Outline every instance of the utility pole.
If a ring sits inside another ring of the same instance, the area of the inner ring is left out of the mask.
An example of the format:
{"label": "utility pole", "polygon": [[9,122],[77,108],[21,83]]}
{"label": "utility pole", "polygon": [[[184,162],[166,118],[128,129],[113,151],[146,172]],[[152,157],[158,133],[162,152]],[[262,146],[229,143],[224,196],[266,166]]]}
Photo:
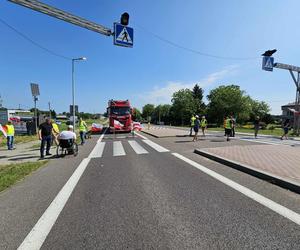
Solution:
{"label": "utility pole", "polygon": [[49,117],[51,121],[51,105],[49,100],[48,104],[49,110]]}

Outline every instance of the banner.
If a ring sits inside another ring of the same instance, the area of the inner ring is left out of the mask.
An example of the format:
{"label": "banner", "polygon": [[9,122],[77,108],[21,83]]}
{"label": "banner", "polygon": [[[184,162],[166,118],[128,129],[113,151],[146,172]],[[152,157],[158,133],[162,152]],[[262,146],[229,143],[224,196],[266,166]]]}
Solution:
{"label": "banner", "polygon": [[125,126],[123,124],[116,120],[114,120],[114,128],[117,129],[121,129]]}
{"label": "banner", "polygon": [[2,132],[2,133],[6,138],[7,136],[6,132],[0,123],[0,132]]}

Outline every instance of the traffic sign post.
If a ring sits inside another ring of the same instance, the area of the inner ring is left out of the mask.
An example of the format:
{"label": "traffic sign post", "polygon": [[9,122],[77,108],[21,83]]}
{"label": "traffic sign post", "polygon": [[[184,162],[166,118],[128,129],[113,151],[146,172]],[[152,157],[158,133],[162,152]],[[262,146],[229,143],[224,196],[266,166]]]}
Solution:
{"label": "traffic sign post", "polygon": [[[262,60],[262,69],[266,71],[273,71],[273,68],[277,68],[287,70],[289,71],[295,84],[296,88],[295,110],[294,115],[294,126],[293,126],[295,134],[299,135],[300,125],[300,117],[297,115],[300,111],[300,67],[292,65],[280,63],[274,63],[274,59],[271,55],[277,51],[275,50],[270,50],[261,55],[263,56]],[[294,71],[297,75],[297,78],[294,74]]]}
{"label": "traffic sign post", "polygon": [[38,84],[32,83],[29,85],[31,86],[31,90],[34,101],[34,107],[35,113],[34,111],[35,115],[34,113],[35,119],[35,132],[38,133],[38,127],[37,120],[38,122],[37,111],[37,104],[36,106],[38,99],[39,94],[40,96],[39,86]]}
{"label": "traffic sign post", "polygon": [[262,69],[266,71],[273,71],[274,62],[274,58],[273,57],[265,56],[262,59]]}
{"label": "traffic sign post", "polygon": [[128,47],[133,47],[133,32],[134,34],[133,28],[123,25],[119,23],[114,23],[114,44],[119,46]]}

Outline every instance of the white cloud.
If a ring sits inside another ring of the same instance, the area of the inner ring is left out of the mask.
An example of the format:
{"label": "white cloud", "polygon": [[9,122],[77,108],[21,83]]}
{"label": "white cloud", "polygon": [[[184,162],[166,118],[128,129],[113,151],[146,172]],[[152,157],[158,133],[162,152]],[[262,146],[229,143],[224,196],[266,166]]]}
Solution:
{"label": "white cloud", "polygon": [[222,79],[234,73],[238,67],[239,66],[233,65],[231,65],[219,71],[210,74],[204,78],[203,79],[189,82],[183,82],[171,81],[166,83],[165,86],[159,87],[160,86],[155,86],[152,90],[147,92],[142,95],[139,95],[139,99],[141,100],[141,105],[148,103],[157,104],[155,105],[160,104],[171,103],[171,98],[173,93],[181,89],[186,88],[192,89],[196,83],[201,87],[203,88],[213,84]]}

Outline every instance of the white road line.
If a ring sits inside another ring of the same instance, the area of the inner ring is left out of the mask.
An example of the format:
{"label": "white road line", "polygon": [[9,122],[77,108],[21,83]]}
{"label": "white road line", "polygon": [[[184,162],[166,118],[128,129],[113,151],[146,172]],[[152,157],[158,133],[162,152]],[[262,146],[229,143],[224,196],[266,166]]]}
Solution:
{"label": "white road line", "polygon": [[142,139],[147,140],[148,138],[144,136],[139,133],[135,132],[135,134],[142,138]]}
{"label": "white road line", "polygon": [[106,143],[104,142],[98,142],[90,154],[88,158],[101,158],[103,153],[104,149]]}
{"label": "white road line", "polygon": [[148,140],[143,140],[144,144],[145,143],[154,149],[159,152],[169,152],[169,150],[151,141],[147,139]]}
{"label": "white road line", "polygon": [[127,154],[125,152],[121,141],[117,141],[113,142],[113,156],[122,156]]}
{"label": "white road line", "polygon": [[[90,157],[83,159],[72,175],[54,199],[46,210],[32,229],[26,237],[18,248],[18,250],[37,250],[41,248],[48,235],[56,221],[59,215],[63,209],[73,191],[85,170],[89,163],[91,159]],[[106,131],[106,129],[99,139],[97,143],[100,143]]]}
{"label": "white road line", "polygon": [[254,200],[264,206],[279,214],[288,219],[299,225],[300,225],[300,214],[297,213],[271,200],[245,187],[219,174],[193,161],[177,153],[172,153],[174,156],[180,159],[203,172],[230,187],[250,198]]}
{"label": "white road line", "polygon": [[143,148],[139,143],[133,140],[130,141],[128,141],[128,142],[133,149],[137,154],[146,154],[149,152]]}
{"label": "white road line", "polygon": [[241,138],[240,140],[252,142],[258,142],[256,143],[266,144],[279,146],[282,145],[287,146],[287,145],[275,143],[264,141],[257,140],[251,139],[245,139]]}

